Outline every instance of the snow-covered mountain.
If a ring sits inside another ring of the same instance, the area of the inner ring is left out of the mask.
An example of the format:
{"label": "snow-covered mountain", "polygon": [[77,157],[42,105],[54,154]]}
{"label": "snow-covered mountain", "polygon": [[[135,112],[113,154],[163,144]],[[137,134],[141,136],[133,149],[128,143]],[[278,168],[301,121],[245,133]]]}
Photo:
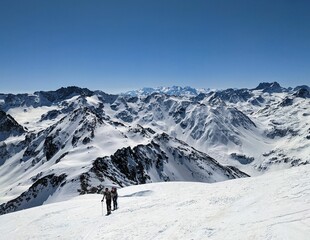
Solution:
{"label": "snow-covered mountain", "polygon": [[0,142],[0,214],[40,205],[46,202],[55,202],[68,199],[79,194],[100,192],[103,187],[115,185],[121,187],[137,184],[164,181],[186,181],[215,182],[252,175],[257,175],[271,170],[287,168],[306,164],[310,162],[309,87],[283,88],[277,83],[262,83],[252,89],[232,89],[213,91],[202,91],[189,88],[176,87],[117,95],[75,87],[62,88],[56,91],[38,92],[31,94],[0,94]]}
{"label": "snow-covered mountain", "polygon": [[23,127],[21,125],[17,123],[13,117],[5,113],[4,111],[0,110],[0,141],[2,141],[6,139],[10,136],[15,136],[23,134],[25,131]]}
{"label": "snow-covered mountain", "polygon": [[124,122],[135,123],[161,130],[186,142],[197,149],[207,153],[224,164],[234,165],[254,176],[259,172],[271,169],[285,168],[310,162],[309,153],[310,146],[309,109],[310,100],[309,95],[309,86],[301,86],[294,88],[285,88],[276,83],[261,83],[254,89],[229,89],[218,91],[212,91],[208,93],[201,93],[195,96],[181,95],[168,96],[157,92],[147,96],[133,97],[119,97],[113,104],[118,115]]}
{"label": "snow-covered mountain", "polygon": [[275,239],[304,240],[309,239],[310,212],[310,165],[270,173],[257,177],[238,179],[213,184],[181,182],[156,183],[125,187],[119,190],[118,202],[120,207],[109,216],[105,216],[105,203],[101,204],[102,195],[90,194],[76,197],[66,201],[55,203],[0,216],[0,230],[2,239],[26,239],[41,240],[64,239],[112,239],[116,240],[131,239],[143,240],[148,239],[186,239],[202,240],[206,239],[217,240],[239,240],[254,239],[258,240]]}
{"label": "snow-covered mountain", "polygon": [[183,96],[195,96],[201,93],[206,93],[210,91],[210,89],[196,89],[188,86],[184,87],[177,86],[174,86],[170,87],[166,87],[148,88],[144,88],[137,90],[127,91],[129,92],[124,93],[125,95],[136,96],[147,96],[154,93],[159,93],[168,95]]}

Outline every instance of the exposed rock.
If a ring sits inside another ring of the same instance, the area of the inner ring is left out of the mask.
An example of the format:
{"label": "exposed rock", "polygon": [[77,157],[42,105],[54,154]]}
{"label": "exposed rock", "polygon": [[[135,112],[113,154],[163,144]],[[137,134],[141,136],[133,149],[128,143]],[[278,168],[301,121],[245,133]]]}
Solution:
{"label": "exposed rock", "polygon": [[0,110],[0,141],[2,141],[11,136],[18,136],[24,133],[25,131],[25,129],[19,124],[16,121],[11,115],[7,115],[4,111]]}
{"label": "exposed rock", "polygon": [[41,178],[35,181],[29,189],[18,197],[6,203],[0,205],[0,215],[20,210],[28,208],[42,205],[44,201],[46,201],[49,196],[58,188],[65,179],[67,177],[65,173],[59,176],[52,174]]}
{"label": "exposed rock", "polygon": [[263,92],[273,93],[277,93],[281,92],[286,91],[285,89],[281,87],[279,83],[275,82],[270,83],[266,82],[262,82],[264,83],[260,83],[255,89],[252,90],[263,90]]}
{"label": "exposed rock", "polygon": [[254,157],[249,157],[245,155],[234,153],[231,154],[232,159],[236,160],[242,164],[249,164],[253,162],[255,160]]}
{"label": "exposed rock", "polygon": [[310,91],[308,87],[308,89],[306,88],[302,88],[298,89],[293,95],[296,97],[305,98],[310,98]]}

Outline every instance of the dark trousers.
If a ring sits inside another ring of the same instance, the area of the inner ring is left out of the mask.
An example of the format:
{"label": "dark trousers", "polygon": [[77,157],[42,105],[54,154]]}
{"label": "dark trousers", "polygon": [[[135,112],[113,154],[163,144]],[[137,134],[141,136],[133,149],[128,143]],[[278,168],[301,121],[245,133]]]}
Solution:
{"label": "dark trousers", "polygon": [[114,197],[113,198],[113,210],[116,210],[118,207],[117,200],[117,196],[116,196]]}
{"label": "dark trousers", "polygon": [[111,212],[111,199],[106,199],[107,211],[108,214],[112,213]]}

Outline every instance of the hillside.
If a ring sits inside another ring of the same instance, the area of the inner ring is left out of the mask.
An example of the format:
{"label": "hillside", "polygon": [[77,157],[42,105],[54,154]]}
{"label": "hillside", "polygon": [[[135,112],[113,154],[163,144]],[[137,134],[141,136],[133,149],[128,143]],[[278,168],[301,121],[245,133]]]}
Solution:
{"label": "hillside", "polygon": [[38,239],[42,240],[55,239],[113,239],[117,240],[132,239],[189,239],[234,240],[238,239],[273,240],[279,239],[300,240],[305,240],[309,238],[310,217],[310,165],[270,173],[257,177],[238,179],[213,184],[182,182],[157,183],[126,187],[119,190],[119,202],[120,208],[108,216],[102,216],[101,195],[93,194],[81,196],[65,201],[46,205],[0,216],[0,231],[3,239]]}
{"label": "hillside", "polygon": [[293,88],[285,88],[276,83],[262,83],[252,89],[198,90],[188,87],[176,87],[138,90],[126,94],[114,95],[77,87],[61,88],[55,91],[40,91],[29,94],[0,94],[0,141],[0,214],[7,213],[41,205],[46,201],[57,201],[88,193],[100,193],[105,186],[114,186],[123,187],[131,185],[167,181],[188,181],[212,183],[236,178],[259,175],[272,171],[310,164],[310,133],[309,118],[310,90],[308,86],[300,86]]}

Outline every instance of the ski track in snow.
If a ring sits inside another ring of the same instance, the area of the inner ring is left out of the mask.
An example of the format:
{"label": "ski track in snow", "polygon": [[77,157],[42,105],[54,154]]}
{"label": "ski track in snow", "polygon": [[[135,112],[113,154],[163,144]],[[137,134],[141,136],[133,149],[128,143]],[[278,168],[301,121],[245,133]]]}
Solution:
{"label": "ski track in snow", "polygon": [[234,239],[264,239],[274,240],[309,239],[310,227],[310,167],[309,165],[271,173],[258,177],[233,180],[213,184],[180,182],[176,182],[149,184],[127,187],[119,190],[119,202],[120,208],[108,216],[101,216],[106,213],[105,204],[101,204],[101,195],[83,195],[67,201],[59,202],[0,216],[0,230],[2,239],[73,239],[77,240],[96,239],[141,239],[145,240],[162,239],[213,239],[217,240]]}

